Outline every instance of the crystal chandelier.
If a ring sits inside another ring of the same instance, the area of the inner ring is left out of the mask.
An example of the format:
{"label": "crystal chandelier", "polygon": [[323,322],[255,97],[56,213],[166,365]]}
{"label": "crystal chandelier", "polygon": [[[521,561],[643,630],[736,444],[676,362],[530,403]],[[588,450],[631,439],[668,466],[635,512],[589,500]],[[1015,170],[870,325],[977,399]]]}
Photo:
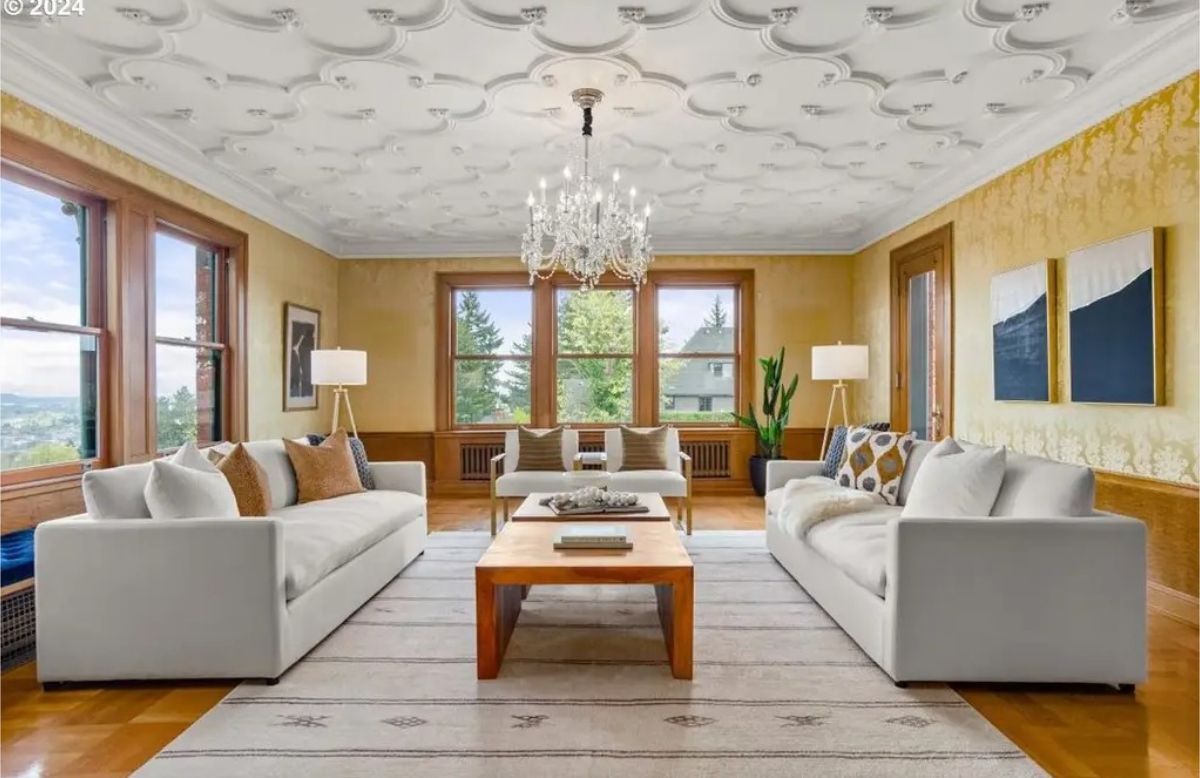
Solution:
{"label": "crystal chandelier", "polygon": [[591,155],[592,133],[592,108],[602,100],[603,93],[597,89],[581,88],[572,92],[572,99],[582,110],[582,173],[576,180],[569,166],[564,168],[562,188],[551,202],[547,203],[547,186],[544,177],[540,182],[540,202],[531,192],[528,198],[529,222],[522,239],[522,260],[529,270],[531,284],[536,279],[550,277],[560,266],[578,280],[583,288],[592,289],[603,274],[609,271],[640,286],[653,259],[649,233],[650,207],[647,203],[640,212],[635,205],[636,189],[630,187],[627,200],[618,193],[619,171],[613,170],[611,187],[606,194],[593,175]]}

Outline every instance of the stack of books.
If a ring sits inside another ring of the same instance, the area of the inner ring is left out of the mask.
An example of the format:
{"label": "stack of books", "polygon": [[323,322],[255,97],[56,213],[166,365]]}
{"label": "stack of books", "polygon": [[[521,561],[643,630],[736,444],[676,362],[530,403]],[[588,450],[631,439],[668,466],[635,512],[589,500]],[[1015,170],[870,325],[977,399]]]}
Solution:
{"label": "stack of books", "polygon": [[632,549],[632,544],[625,525],[580,523],[564,527],[555,537],[554,546],[555,550],[584,549]]}

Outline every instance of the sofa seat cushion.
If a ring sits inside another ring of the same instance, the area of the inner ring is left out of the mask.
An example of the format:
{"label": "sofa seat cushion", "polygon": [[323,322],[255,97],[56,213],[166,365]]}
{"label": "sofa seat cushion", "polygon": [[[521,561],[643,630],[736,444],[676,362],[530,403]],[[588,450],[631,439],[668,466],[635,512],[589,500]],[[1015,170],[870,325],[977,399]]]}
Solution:
{"label": "sofa seat cushion", "polygon": [[423,498],[405,492],[374,490],[290,506],[273,511],[271,515],[280,518],[283,532],[286,597],[289,601],[307,591],[324,578],[384,538],[421,516],[425,505]]}
{"label": "sofa seat cushion", "polygon": [[683,475],[672,470],[637,470],[629,471],[623,470],[611,474],[609,489],[614,491],[633,492],[649,492],[668,497],[686,497],[687,482]]}
{"label": "sofa seat cushion", "polygon": [[887,520],[898,517],[901,509],[895,506],[880,506],[875,509],[841,517],[818,524],[809,531],[806,540],[813,549],[857,583],[879,597],[884,597],[886,589]]}
{"label": "sofa seat cushion", "polygon": [[535,492],[551,492],[556,493],[570,490],[566,472],[540,471],[521,471],[503,474],[496,479],[496,495],[503,497],[523,497]]}

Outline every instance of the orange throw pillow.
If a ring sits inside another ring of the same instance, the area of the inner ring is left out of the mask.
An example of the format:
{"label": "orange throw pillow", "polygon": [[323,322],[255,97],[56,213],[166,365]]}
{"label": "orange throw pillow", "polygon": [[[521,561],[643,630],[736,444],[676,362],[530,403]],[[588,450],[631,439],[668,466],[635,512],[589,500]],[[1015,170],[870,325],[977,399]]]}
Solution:
{"label": "orange throw pillow", "polygon": [[298,490],[298,502],[303,503],[365,491],[360,480],[345,429],[340,429],[318,446],[312,446],[295,442],[285,438],[283,442],[296,474]]}
{"label": "orange throw pillow", "polygon": [[227,455],[222,456],[210,449],[208,456],[225,477],[234,492],[239,514],[244,517],[263,517],[268,515],[271,505],[271,498],[268,478],[264,469],[249,453],[242,444],[238,442]]}

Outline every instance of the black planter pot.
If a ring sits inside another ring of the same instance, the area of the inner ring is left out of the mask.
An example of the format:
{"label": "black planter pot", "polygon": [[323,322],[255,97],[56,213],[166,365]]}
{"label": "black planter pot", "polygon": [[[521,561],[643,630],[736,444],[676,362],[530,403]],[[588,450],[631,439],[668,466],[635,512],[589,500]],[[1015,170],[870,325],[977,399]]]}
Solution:
{"label": "black planter pot", "polygon": [[771,458],[755,455],[750,457],[749,462],[749,469],[752,485],[755,492],[759,497],[765,496],[766,490],[766,467]]}

